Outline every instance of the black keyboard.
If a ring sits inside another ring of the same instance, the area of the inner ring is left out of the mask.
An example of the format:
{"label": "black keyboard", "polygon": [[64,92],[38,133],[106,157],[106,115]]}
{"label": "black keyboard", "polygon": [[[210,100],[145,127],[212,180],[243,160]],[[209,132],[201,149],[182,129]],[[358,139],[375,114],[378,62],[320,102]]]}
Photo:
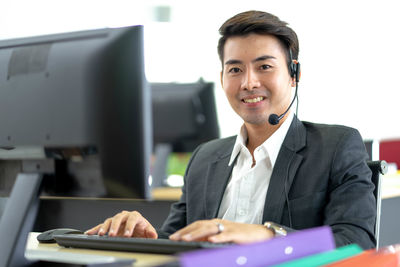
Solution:
{"label": "black keyboard", "polygon": [[167,239],[158,239],[136,238],[114,237],[93,235],[75,234],[67,234],[63,235],[55,235],[54,238],[58,245],[66,247],[82,248],[106,250],[112,250],[132,252],[157,253],[158,254],[173,254],[197,249],[210,248],[218,248],[227,246],[232,244],[225,243],[197,242],[174,241]]}

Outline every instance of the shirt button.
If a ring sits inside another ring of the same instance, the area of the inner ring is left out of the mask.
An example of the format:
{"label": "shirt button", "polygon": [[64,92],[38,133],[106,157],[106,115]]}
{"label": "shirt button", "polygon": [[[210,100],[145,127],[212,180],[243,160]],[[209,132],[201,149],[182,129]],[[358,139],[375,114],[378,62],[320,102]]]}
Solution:
{"label": "shirt button", "polygon": [[243,210],[240,210],[239,213],[240,216],[243,216],[247,213]]}

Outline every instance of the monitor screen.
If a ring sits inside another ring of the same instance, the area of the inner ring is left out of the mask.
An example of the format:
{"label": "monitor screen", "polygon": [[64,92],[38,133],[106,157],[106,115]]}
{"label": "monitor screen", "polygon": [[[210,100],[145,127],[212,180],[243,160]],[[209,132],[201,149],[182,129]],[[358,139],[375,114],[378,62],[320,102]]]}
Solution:
{"label": "monitor screen", "polygon": [[152,105],[154,137],[154,145],[164,143],[173,145],[173,152],[191,152],[200,144],[219,137],[219,128],[216,111],[214,92],[214,83],[201,81],[194,83],[151,83],[152,97]]}
{"label": "monitor screen", "polygon": [[[133,26],[129,27],[93,30],[0,41],[0,158],[7,159],[9,154],[29,148],[42,149],[44,158],[54,160],[54,181],[76,179],[77,173],[88,176],[86,169],[90,172],[89,176],[97,176],[103,186],[103,191],[89,192],[91,196],[100,196],[146,198],[150,197],[148,186],[152,141],[151,94],[144,72],[143,39],[143,26]],[[18,159],[30,161],[28,155],[19,152]],[[74,191],[80,191],[79,183],[70,182],[75,185]],[[40,162],[40,157],[34,159]]]}
{"label": "monitor screen", "polygon": [[[214,84],[210,82],[205,82],[201,79],[195,83],[151,83],[152,97],[152,106],[154,137],[153,141],[154,145],[154,155],[152,167],[152,187],[158,187],[176,185],[180,185],[184,182],[181,176],[180,181],[170,183],[169,174],[182,176],[187,162],[190,155],[181,154],[177,155],[176,153],[189,153],[194,151],[196,147],[203,143],[213,139],[219,138],[219,126],[217,117],[214,93]],[[175,173],[176,169],[179,169],[179,173]],[[174,169],[173,173],[169,173]]]}

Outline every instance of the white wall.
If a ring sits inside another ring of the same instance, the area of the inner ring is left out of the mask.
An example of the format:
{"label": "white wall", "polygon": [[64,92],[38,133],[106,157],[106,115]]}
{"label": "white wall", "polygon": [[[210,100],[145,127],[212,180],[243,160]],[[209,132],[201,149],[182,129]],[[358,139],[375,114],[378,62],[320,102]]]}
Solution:
{"label": "white wall", "polygon": [[[241,11],[256,9],[268,11],[287,21],[298,34],[300,42],[300,59],[302,66],[302,77],[299,88],[299,119],[319,122],[345,124],[359,129],[364,138],[384,138],[400,136],[400,104],[400,86],[398,82],[400,61],[399,49],[400,47],[398,5],[396,0],[371,1],[367,0],[332,0],[328,1],[314,0],[286,0],[272,1],[264,0],[230,1],[226,0],[206,1],[179,0],[174,1],[148,0],[144,1],[64,0],[51,1],[41,0],[3,0],[8,1],[2,8],[0,19],[0,39],[93,28],[120,26],[138,24],[144,24],[146,33],[146,73],[150,81],[171,81],[194,82],[200,77],[216,83],[216,94],[222,135],[227,136],[236,133],[241,122],[226,101],[219,82],[220,65],[216,50],[219,26],[228,18]],[[171,5],[171,23],[157,23],[153,21],[153,8],[160,5]]]}

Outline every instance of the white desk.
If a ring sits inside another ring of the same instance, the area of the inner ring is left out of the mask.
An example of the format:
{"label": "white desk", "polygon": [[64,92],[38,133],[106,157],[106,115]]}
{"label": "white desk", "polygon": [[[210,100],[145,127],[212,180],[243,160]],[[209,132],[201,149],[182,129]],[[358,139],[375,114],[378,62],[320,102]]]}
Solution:
{"label": "white desk", "polygon": [[32,232],[28,238],[26,249],[26,255],[40,255],[39,259],[44,260],[48,260],[53,257],[58,258],[78,257],[80,256],[93,257],[93,261],[97,258],[94,256],[108,256],[121,258],[136,259],[136,260],[132,266],[154,266],[171,261],[177,258],[173,257],[175,256],[157,254],[137,253],[124,252],[110,251],[101,250],[81,249],[67,248],[61,247],[56,244],[42,244],[37,241],[36,236],[40,233]]}

